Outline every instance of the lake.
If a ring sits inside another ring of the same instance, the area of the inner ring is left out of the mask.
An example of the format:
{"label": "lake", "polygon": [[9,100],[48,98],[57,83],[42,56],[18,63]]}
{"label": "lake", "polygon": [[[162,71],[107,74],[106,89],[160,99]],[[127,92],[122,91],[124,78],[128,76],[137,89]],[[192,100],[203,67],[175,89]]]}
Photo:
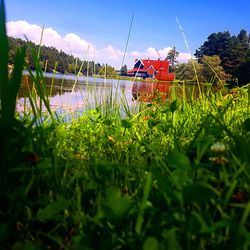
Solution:
{"label": "lake", "polygon": [[[167,99],[170,95],[171,88],[175,85],[171,83],[167,82],[162,83],[158,82],[142,81],[134,81],[134,79],[128,80],[106,79],[107,78],[87,77],[83,76],[77,77],[74,75],[69,75],[45,73],[44,78],[47,87],[47,91],[50,97],[50,108],[58,113],[77,111],[81,112],[98,107],[113,107],[118,105],[121,109],[125,106],[131,110],[136,110],[140,101],[144,101],[149,102],[158,93],[160,93],[163,99]],[[30,88],[31,90],[32,85],[31,81],[27,73],[24,73],[23,82],[18,95],[17,110],[20,112],[25,112],[30,106],[28,95]],[[178,87],[178,92],[182,92],[181,87]]]}

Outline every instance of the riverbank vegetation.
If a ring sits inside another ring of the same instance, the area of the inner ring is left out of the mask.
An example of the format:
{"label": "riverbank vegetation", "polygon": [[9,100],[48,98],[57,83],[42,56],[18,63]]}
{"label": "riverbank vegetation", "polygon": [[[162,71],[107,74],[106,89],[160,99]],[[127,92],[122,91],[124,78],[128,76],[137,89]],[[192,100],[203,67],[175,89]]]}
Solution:
{"label": "riverbank vegetation", "polygon": [[[19,48],[15,55],[13,73],[8,75],[8,41],[6,35],[3,2],[1,0],[0,16],[0,137],[3,147],[0,152],[0,249],[141,249],[146,250],[175,249],[248,249],[250,245],[250,154],[250,90],[249,85],[228,90],[221,88],[208,88],[195,99],[190,93],[187,97],[184,84],[182,96],[177,96],[174,85],[168,99],[163,102],[159,93],[155,93],[155,98],[149,103],[138,103],[140,109],[134,113],[126,104],[126,99],[120,106],[110,97],[110,102],[88,111],[69,122],[63,122],[63,117],[56,116],[50,109],[49,98],[44,83],[41,65],[35,50],[31,49],[31,55],[35,65],[35,72],[29,71],[33,84],[29,97],[32,109],[21,117],[15,113],[16,99],[21,80],[23,66],[29,69],[25,57],[26,53],[25,48]],[[39,97],[38,102],[33,95],[35,91]]]}
{"label": "riverbank vegetation", "polygon": [[[195,55],[197,60],[192,59],[187,63],[176,63],[178,58],[178,51],[173,54],[170,53],[168,59],[172,62],[170,70],[175,73],[177,81],[189,81],[203,83],[211,83],[218,84],[231,83],[231,85],[243,85],[250,82],[249,68],[250,56],[249,39],[250,35],[245,30],[241,30],[237,36],[233,35],[233,36],[228,32],[220,32],[209,35],[207,39],[201,47],[197,49]],[[26,57],[27,67],[32,70],[36,68],[30,52],[32,50],[40,51],[39,63],[40,63],[42,70],[46,70],[46,72],[56,72],[64,74],[76,74],[80,69],[81,74],[87,76],[118,77],[118,73],[112,66],[98,63],[91,61],[83,61],[53,47],[42,46],[36,45],[30,41],[25,41],[18,38],[8,37],[9,49],[9,63],[11,66],[14,62],[15,52],[19,47],[27,46],[27,50]],[[122,65],[120,72],[120,76],[126,76],[128,69],[126,65]]]}
{"label": "riverbank vegetation", "polygon": [[246,30],[241,30],[237,36],[233,35],[233,36],[227,31],[214,33],[210,34],[202,46],[196,50],[195,56],[198,60],[191,60],[187,63],[178,64],[175,68],[176,78],[183,80],[193,80],[197,81],[197,75],[199,82],[213,82],[218,84],[227,82],[233,85],[244,85],[250,82],[250,73],[249,69],[250,65],[250,34],[248,34]]}

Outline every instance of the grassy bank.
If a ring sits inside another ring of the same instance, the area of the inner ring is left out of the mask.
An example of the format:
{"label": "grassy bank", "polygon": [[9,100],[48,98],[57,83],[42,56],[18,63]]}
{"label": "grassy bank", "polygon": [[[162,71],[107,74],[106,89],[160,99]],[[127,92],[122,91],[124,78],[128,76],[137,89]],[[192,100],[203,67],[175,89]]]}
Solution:
{"label": "grassy bank", "polygon": [[230,246],[234,249],[247,249],[249,245],[249,213],[250,209],[249,194],[250,162],[249,153],[250,149],[249,138],[250,125],[249,112],[249,88],[245,86],[224,95],[205,92],[203,99],[191,100],[176,99],[172,95],[172,100],[162,103],[158,101],[142,106],[140,112],[123,119],[118,108],[110,112],[104,112],[100,109],[90,110],[69,123],[44,121],[35,126],[29,116],[20,122],[22,130],[12,138],[10,161],[11,165],[7,187],[8,192],[3,196],[5,205],[1,210],[1,242],[4,246],[16,249],[161,249],[226,249]]}
{"label": "grassy bank", "polygon": [[32,109],[21,118],[15,112],[16,99],[21,80],[22,70],[25,65],[25,48],[18,49],[12,76],[8,72],[8,47],[6,35],[3,5],[1,0],[0,17],[0,104],[0,136],[3,147],[1,151],[0,186],[0,249],[142,249],[146,250],[169,249],[248,249],[250,245],[250,200],[250,118],[249,114],[250,102],[250,86],[228,90],[221,89],[215,92],[209,88],[198,98],[177,97],[174,86],[170,98],[163,102],[161,98],[156,98],[150,103],[141,104],[139,112],[134,113],[129,110],[124,99],[124,106],[128,118],[123,116],[119,107],[114,105],[111,98],[109,103],[84,113],[79,117],[66,123],[52,112],[49,105],[49,99],[36,51],[33,51],[33,59],[36,63],[36,72],[28,72],[34,83],[28,94]]}

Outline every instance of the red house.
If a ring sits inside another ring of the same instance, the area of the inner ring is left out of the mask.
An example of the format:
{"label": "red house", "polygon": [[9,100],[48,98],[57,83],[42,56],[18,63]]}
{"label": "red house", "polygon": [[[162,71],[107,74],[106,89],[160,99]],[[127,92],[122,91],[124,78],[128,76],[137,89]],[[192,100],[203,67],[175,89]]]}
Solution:
{"label": "red house", "polygon": [[169,73],[169,61],[165,60],[159,60],[161,59],[156,60],[144,59],[136,59],[135,62],[134,67],[132,71],[133,71],[135,77],[141,77],[144,79],[148,78],[152,78],[161,81],[174,81],[175,77],[173,73]]}

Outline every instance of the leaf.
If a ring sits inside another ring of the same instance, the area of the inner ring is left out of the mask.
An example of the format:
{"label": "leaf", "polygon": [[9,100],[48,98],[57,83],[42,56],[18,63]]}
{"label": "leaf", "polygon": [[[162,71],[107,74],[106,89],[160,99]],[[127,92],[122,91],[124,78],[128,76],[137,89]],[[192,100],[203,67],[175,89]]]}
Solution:
{"label": "leaf", "polygon": [[249,155],[250,149],[249,136],[245,135],[240,135],[238,136],[236,142],[235,140],[235,144],[232,148],[232,153],[235,154],[235,155],[242,164],[245,164],[245,167],[249,174],[250,172],[250,153]]}
{"label": "leaf", "polygon": [[154,127],[161,122],[159,121],[161,120],[155,119],[151,119],[149,120],[148,121],[148,127],[152,129]]}
{"label": "leaf", "polygon": [[177,109],[178,105],[177,104],[177,100],[175,100],[171,102],[169,107],[171,112],[174,113]]}
{"label": "leaf", "polygon": [[[0,4],[0,44],[0,55],[1,53],[0,61],[0,82],[3,80],[7,82],[8,76],[8,42],[6,33],[5,18],[5,10],[4,1],[1,1]],[[1,79],[3,77],[5,78]],[[5,87],[3,86],[2,86],[0,87]]]}
{"label": "leaf", "polygon": [[122,121],[121,119],[121,123],[124,128],[131,128],[132,127],[132,123],[127,119],[123,119]]}
{"label": "leaf", "polygon": [[167,161],[168,159],[169,164],[177,168],[181,168],[186,169],[190,167],[190,161],[188,157],[189,156],[187,156],[183,153],[177,151],[173,151],[169,153],[168,156]]}
{"label": "leaf", "polygon": [[131,206],[131,201],[128,196],[121,196],[121,193],[119,189],[114,187],[109,189],[108,189],[106,193],[106,196],[101,205],[102,205],[102,207],[106,213],[106,216],[113,220],[118,220],[122,218],[129,210]]}
{"label": "leaf", "polygon": [[[8,90],[7,92],[8,86],[8,42],[6,33],[5,18],[5,12],[4,1],[1,1],[0,4],[0,56],[0,106],[0,111],[4,114],[1,114],[1,118],[7,116],[7,110],[5,110],[8,104],[9,103],[5,101],[8,101]],[[3,109],[3,105],[5,105],[5,106]]]}
{"label": "leaf", "polygon": [[249,132],[250,130],[250,118],[247,118],[243,123],[243,127],[246,132]]}
{"label": "leaf", "polygon": [[15,242],[15,243],[11,249],[14,250],[35,250],[38,248],[30,241],[27,241],[23,242]]}
{"label": "leaf", "polygon": [[217,222],[213,223],[211,220],[211,219],[208,214],[195,212],[192,212],[189,222],[189,230],[191,233],[198,234],[196,233],[209,234],[214,233],[219,229],[224,228],[228,226],[230,222],[225,220],[221,220]]}
{"label": "leaf", "polygon": [[163,175],[162,173],[155,170],[153,170],[154,177],[159,188],[160,192],[164,193],[164,195],[165,195],[173,200],[175,200],[177,199],[176,194],[177,196],[177,191],[174,191],[170,181],[168,177]]}
{"label": "leaf", "polygon": [[153,178],[152,179],[152,174],[150,171],[146,176],[146,181],[143,192],[143,198],[139,205],[138,217],[137,218],[135,229],[136,233],[140,234],[142,229],[142,225],[144,220],[143,217],[144,210],[148,208],[151,204],[148,200],[152,186]]}
{"label": "leaf", "polygon": [[68,200],[62,199],[57,201],[56,201],[48,205],[44,208],[38,210],[37,215],[37,219],[41,221],[41,222],[45,222],[49,220],[59,220],[62,218],[64,210],[67,209],[68,209],[70,203]]}
{"label": "leaf", "polygon": [[165,249],[177,250],[181,250],[182,249],[177,239],[176,234],[177,228],[173,228],[167,231],[166,229],[162,234],[162,235],[167,241],[167,246],[169,246]]}
{"label": "leaf", "polygon": [[211,199],[215,199],[218,195],[218,194],[215,189],[213,189],[210,185],[206,184],[198,183],[192,183],[194,184],[190,184],[184,187],[183,192],[183,199],[185,203],[189,203],[193,202],[202,203],[210,201]]}
{"label": "leaf", "polygon": [[24,61],[26,50],[25,48],[20,48],[17,52],[15,58],[14,68],[13,72],[12,77],[9,83],[8,96],[9,99],[8,104],[8,114],[10,118],[14,117],[15,113],[16,103],[17,94],[21,84],[22,78],[22,74],[24,63]]}
{"label": "leaf", "polygon": [[202,216],[198,213],[197,212],[193,212],[191,215],[189,222],[189,232],[195,234],[199,233],[204,230],[207,230],[207,224],[204,220]]}
{"label": "leaf", "polygon": [[158,240],[154,237],[148,237],[145,241],[143,245],[143,250],[157,250],[159,249],[159,245]]}
{"label": "leaf", "polygon": [[5,243],[5,241],[11,233],[12,231],[11,227],[9,227],[11,226],[3,223],[1,223],[0,226],[0,246],[4,241]]}
{"label": "leaf", "polygon": [[187,171],[184,169],[176,169],[172,172],[172,176],[174,180],[176,185],[178,185],[178,187],[180,190],[182,186],[189,182],[190,178],[188,175],[188,171]]}

